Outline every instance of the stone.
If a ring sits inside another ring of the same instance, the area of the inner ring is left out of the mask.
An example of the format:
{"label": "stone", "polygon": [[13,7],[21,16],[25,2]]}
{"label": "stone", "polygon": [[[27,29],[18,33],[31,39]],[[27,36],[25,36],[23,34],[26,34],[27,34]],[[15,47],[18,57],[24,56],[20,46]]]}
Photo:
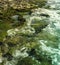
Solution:
{"label": "stone", "polygon": [[41,16],[50,17],[48,14],[42,14],[44,13],[40,14]]}
{"label": "stone", "polygon": [[2,56],[6,58],[7,58],[8,61],[12,60],[13,56],[9,53],[7,53]]}
{"label": "stone", "polygon": [[3,45],[3,42],[0,42],[0,45]]}
{"label": "stone", "polygon": [[34,18],[33,18],[30,25],[37,31],[35,32],[39,32],[40,31],[48,25],[48,24],[49,23],[44,20],[40,20],[40,19],[36,17]]}

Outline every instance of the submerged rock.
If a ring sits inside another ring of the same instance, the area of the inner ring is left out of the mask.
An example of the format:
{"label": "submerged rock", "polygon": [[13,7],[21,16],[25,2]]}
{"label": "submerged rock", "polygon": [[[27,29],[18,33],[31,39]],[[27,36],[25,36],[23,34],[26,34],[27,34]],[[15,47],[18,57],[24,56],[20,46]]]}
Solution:
{"label": "submerged rock", "polygon": [[17,21],[19,16],[18,15],[15,15],[11,17],[12,19],[16,21],[16,19]]}
{"label": "submerged rock", "polygon": [[8,61],[12,60],[13,56],[9,53],[7,53],[2,56],[6,58],[7,58]]}
{"label": "submerged rock", "polygon": [[39,62],[34,59],[31,58],[31,57],[28,57],[24,58],[20,61],[18,61],[17,65],[41,65]]}
{"label": "submerged rock", "polygon": [[24,24],[26,21],[23,17],[22,15],[14,15],[10,18],[13,20],[12,25],[14,27],[16,27],[24,25]]}
{"label": "submerged rock", "polygon": [[36,30],[36,32],[40,31],[48,25],[48,22],[44,21],[46,20],[41,20],[38,18],[33,18],[31,22],[31,26]]}
{"label": "submerged rock", "polygon": [[49,17],[49,15],[47,14],[42,14],[44,13],[40,14],[40,15],[45,17]]}
{"label": "submerged rock", "polygon": [[0,42],[0,46],[3,45],[3,42]]}

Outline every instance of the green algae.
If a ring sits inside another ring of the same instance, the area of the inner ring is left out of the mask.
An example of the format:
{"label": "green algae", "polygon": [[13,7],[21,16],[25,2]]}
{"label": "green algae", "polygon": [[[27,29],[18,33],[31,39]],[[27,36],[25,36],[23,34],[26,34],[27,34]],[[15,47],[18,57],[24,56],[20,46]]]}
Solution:
{"label": "green algae", "polygon": [[[25,15],[29,15],[30,12],[33,13],[31,10],[37,8],[33,6],[35,5],[31,5],[31,9],[30,7],[28,8],[25,7],[24,9],[14,9],[14,7],[10,8],[9,8],[6,10],[2,11],[2,15],[0,17],[1,17],[0,20],[1,20],[0,25],[0,41],[4,42],[3,43],[2,47],[1,45],[1,50],[0,50],[2,54],[1,56],[4,58],[6,58],[6,61],[12,61],[7,58],[10,58],[12,55],[12,59],[15,59],[14,55],[13,55],[16,50],[19,50],[23,55],[25,50],[28,55],[31,54],[31,50],[33,49],[37,49],[38,45],[39,47],[38,40],[41,39],[39,40],[44,39],[46,40],[48,36],[49,41],[50,40],[53,39],[54,41],[56,40],[52,38],[56,38],[52,36],[50,37],[49,38],[50,34],[49,36],[44,34],[45,33],[42,33],[43,30],[42,29],[46,27],[49,23],[45,22],[47,23],[43,23],[46,21],[42,20],[43,21],[39,20],[36,20],[35,18],[34,22],[31,23],[31,27],[29,29],[28,27],[26,23],[27,23],[27,20],[25,18],[22,17]],[[32,50],[32,52],[33,54],[30,56],[24,58],[19,56],[18,60],[17,58],[18,61],[16,65],[50,65],[49,61],[45,61],[49,59],[44,59],[46,58],[42,56],[37,54],[37,50],[35,53],[35,55],[33,52]],[[19,31],[19,32],[15,33],[17,34],[13,36],[9,36],[7,33],[7,31],[13,29],[14,31],[16,27]],[[41,3],[41,4],[37,6],[41,7],[44,5],[45,5],[46,1],[44,0],[45,1],[40,1],[40,2],[37,0],[34,2],[31,3],[38,5],[36,3],[36,2],[39,3],[37,2]],[[19,20],[15,20],[12,18],[11,17],[16,15],[17,15],[18,15],[20,19]],[[36,31],[40,31],[38,33],[34,32],[33,34],[32,32],[32,28]],[[23,49],[21,52],[22,47],[23,48],[26,47],[27,48],[27,52],[26,49]],[[3,64],[0,65],[4,65],[5,60],[4,62],[3,60]],[[21,22],[20,23],[17,21],[21,20]],[[8,57],[3,57],[6,56]],[[41,61],[42,58],[42,63]],[[24,22],[23,21],[24,18]],[[22,32],[23,31],[25,32]]]}
{"label": "green algae", "polygon": [[40,63],[39,63],[30,57],[27,57],[25,58],[20,61],[19,60],[17,65],[40,65]]}
{"label": "green algae", "polygon": [[0,40],[4,41],[3,40],[4,36],[5,37],[7,33],[6,32],[8,29],[13,28],[8,24],[10,23],[8,23],[4,21],[5,22],[0,22]]}

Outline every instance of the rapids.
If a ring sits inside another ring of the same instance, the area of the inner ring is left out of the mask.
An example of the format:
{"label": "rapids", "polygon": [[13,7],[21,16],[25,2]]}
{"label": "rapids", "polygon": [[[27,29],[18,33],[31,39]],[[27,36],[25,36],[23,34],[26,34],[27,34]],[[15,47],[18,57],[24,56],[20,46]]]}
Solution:
{"label": "rapids", "polygon": [[[46,5],[41,8],[39,8],[34,11],[33,12],[31,15],[26,15],[22,16],[26,19],[27,23],[27,28],[28,26],[29,30],[23,30],[24,31],[28,34],[28,35],[33,34],[35,33],[35,30],[33,26],[34,26],[34,22],[34,21],[38,20],[38,21],[42,20],[45,22],[42,22],[42,24],[48,22],[49,23],[44,29],[43,27],[42,33],[37,33],[38,34],[37,37],[37,44],[39,45],[38,48],[35,49],[35,51],[36,51],[38,55],[44,56],[48,59],[46,60],[51,60],[51,64],[49,65],[60,65],[60,0],[48,0]],[[26,53],[27,49],[22,53],[21,54],[21,50],[17,50],[12,54],[14,57],[12,61],[7,61],[6,64],[3,65],[16,65],[18,61],[19,56],[20,58],[23,57],[28,57],[29,55],[27,52]],[[36,60],[36,62],[40,63],[36,65],[41,65],[39,64],[44,65],[38,60],[37,60],[35,56],[31,55],[32,58]],[[46,14],[48,14],[46,16],[42,16],[40,15],[41,13]],[[31,23],[32,25],[33,23],[32,28],[29,26],[31,26]],[[31,31],[30,32],[30,27],[32,29],[31,30],[33,31]],[[11,33],[11,34],[15,32],[14,31],[12,32]],[[43,36],[41,39],[42,34]],[[17,33],[19,31],[18,29]],[[29,31],[30,33],[27,32]],[[9,32],[8,33],[10,36]],[[1,59],[0,61],[1,63]],[[48,16],[50,17],[47,17]],[[37,22],[36,23],[37,25]]]}

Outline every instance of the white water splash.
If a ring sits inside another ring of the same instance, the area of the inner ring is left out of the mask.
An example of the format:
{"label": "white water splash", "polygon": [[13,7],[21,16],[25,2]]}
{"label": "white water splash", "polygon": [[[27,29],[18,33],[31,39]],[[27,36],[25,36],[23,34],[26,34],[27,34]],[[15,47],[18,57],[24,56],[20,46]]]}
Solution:
{"label": "white water splash", "polygon": [[[52,60],[52,65],[60,65],[60,15],[56,13],[58,13],[60,10],[60,0],[48,0],[48,5],[50,5],[51,10],[49,10],[50,19],[49,17],[50,24],[44,29],[43,30],[47,32],[47,33],[52,35],[53,36],[57,36],[59,39],[58,43],[56,43],[58,46],[58,48],[54,49],[56,48],[48,47],[46,46],[44,40],[40,40],[40,43],[43,45],[41,47],[43,51],[46,51],[48,55],[50,53]],[[55,10],[54,11],[54,9],[55,9]],[[58,10],[59,8],[59,11]]]}

